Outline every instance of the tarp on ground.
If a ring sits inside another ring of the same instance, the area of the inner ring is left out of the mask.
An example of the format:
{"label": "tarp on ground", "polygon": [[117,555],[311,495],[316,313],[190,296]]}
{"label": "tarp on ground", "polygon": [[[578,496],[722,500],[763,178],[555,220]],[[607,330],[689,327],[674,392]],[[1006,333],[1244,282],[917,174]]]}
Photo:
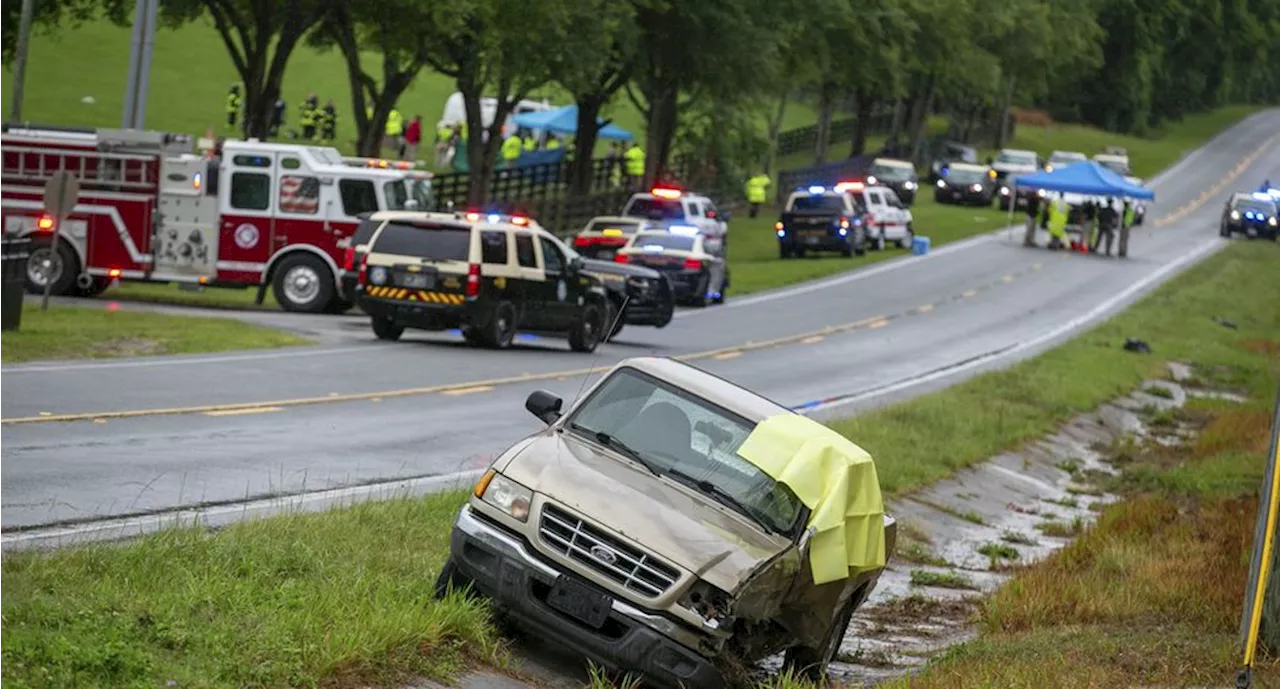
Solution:
{"label": "tarp on ground", "polygon": [[[512,120],[516,126],[566,135],[576,135],[578,111],[577,104],[550,110],[524,113],[514,116]],[[597,123],[603,125],[598,132],[598,138],[618,140],[630,140],[634,138],[631,132],[611,124],[604,124],[604,120],[598,118]]]}
{"label": "tarp on ground", "polygon": [[1068,193],[1100,197],[1117,197],[1150,200],[1155,198],[1152,189],[1131,183],[1121,176],[1094,161],[1081,161],[1052,171],[1016,176],[1015,185],[1020,188],[1042,189],[1046,191]]}

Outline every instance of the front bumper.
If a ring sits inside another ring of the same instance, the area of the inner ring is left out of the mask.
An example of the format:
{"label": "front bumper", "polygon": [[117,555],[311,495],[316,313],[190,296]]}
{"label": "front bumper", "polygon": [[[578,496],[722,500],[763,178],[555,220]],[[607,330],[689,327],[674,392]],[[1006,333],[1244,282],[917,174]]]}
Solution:
{"label": "front bumper", "polygon": [[597,663],[611,669],[641,671],[658,684],[669,687],[694,687],[718,689],[724,685],[723,679],[710,660],[674,640],[680,633],[678,625],[664,617],[651,614],[615,598],[608,618],[601,629],[592,629],[562,614],[546,604],[545,597],[551,586],[562,573],[536,556],[521,538],[478,516],[467,506],[458,515],[451,537],[451,556],[460,573],[472,582],[476,590],[489,598],[523,626],[543,637],[580,652]]}
{"label": "front bumper", "polygon": [[808,234],[814,230],[803,229],[795,230],[788,229],[786,236],[778,238],[779,245],[790,250],[823,251],[846,251],[856,248],[859,244],[859,233],[864,232],[859,226],[850,229],[846,235],[842,236],[835,230],[826,230],[821,233]]}
{"label": "front bumper", "polygon": [[1230,232],[1244,235],[1250,237],[1275,238],[1280,229],[1265,222],[1237,221],[1227,221],[1227,228]]}
{"label": "front bumper", "polygon": [[974,191],[970,188],[945,187],[936,189],[934,194],[935,202],[942,204],[991,204],[992,194],[989,190]]}

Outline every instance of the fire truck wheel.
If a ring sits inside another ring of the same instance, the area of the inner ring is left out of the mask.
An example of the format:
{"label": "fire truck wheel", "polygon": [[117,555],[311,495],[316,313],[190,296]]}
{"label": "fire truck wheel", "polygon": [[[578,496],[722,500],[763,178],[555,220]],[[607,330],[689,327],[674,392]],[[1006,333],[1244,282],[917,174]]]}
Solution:
{"label": "fire truck wheel", "polygon": [[404,326],[396,323],[388,318],[373,317],[371,320],[372,329],[377,337],[382,340],[394,341],[399,340],[402,335],[404,330]]}
{"label": "fire truck wheel", "polygon": [[77,293],[83,297],[95,297],[103,293],[111,284],[111,280],[105,277],[95,276],[88,287],[81,287],[77,286]]}
{"label": "fire truck wheel", "polygon": [[50,241],[46,239],[33,241],[26,268],[25,282],[28,292],[43,295],[46,277],[52,279],[52,286],[50,291],[51,295],[65,295],[74,287],[76,277],[79,271],[79,262],[74,251],[64,242],[60,241],[55,252]]}
{"label": "fire truck wheel", "polygon": [[319,313],[329,308],[335,294],[335,289],[332,272],[320,258],[306,253],[298,253],[284,258],[274,272],[273,279],[273,293],[277,301],[287,312]]}

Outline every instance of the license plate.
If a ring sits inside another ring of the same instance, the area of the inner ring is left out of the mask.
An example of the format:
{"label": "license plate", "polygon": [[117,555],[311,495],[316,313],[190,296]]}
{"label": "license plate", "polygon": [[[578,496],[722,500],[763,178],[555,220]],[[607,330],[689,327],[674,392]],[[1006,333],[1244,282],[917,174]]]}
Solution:
{"label": "license plate", "polygon": [[401,287],[421,289],[429,288],[434,286],[434,276],[417,273],[405,273],[396,276],[396,284]]}
{"label": "license plate", "polygon": [[962,195],[958,192],[953,192],[952,195],[953,200],[958,200],[961,196]]}
{"label": "license plate", "polygon": [[552,587],[547,597],[547,602],[549,606],[595,628],[602,627],[610,614],[612,602],[611,598],[567,576],[560,576]]}

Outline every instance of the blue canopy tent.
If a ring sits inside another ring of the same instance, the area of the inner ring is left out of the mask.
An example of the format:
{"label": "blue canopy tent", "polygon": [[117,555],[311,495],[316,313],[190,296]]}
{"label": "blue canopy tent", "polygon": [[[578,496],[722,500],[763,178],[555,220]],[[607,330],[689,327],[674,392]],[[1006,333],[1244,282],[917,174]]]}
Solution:
{"label": "blue canopy tent", "polygon": [[[541,130],[564,135],[576,135],[577,129],[578,105],[570,105],[552,110],[523,113],[515,116],[511,119],[517,126],[535,130]],[[634,138],[632,133],[613,124],[604,124],[604,120],[598,118],[597,123],[603,125],[597,134],[602,139],[623,140],[628,141]]]}
{"label": "blue canopy tent", "polygon": [[1019,176],[1015,180],[1015,187],[1041,189],[1051,192],[1059,192],[1101,197],[1115,197],[1148,200],[1154,199],[1154,192],[1146,187],[1133,184],[1114,172],[1093,161],[1083,161],[1047,172],[1042,172]]}

